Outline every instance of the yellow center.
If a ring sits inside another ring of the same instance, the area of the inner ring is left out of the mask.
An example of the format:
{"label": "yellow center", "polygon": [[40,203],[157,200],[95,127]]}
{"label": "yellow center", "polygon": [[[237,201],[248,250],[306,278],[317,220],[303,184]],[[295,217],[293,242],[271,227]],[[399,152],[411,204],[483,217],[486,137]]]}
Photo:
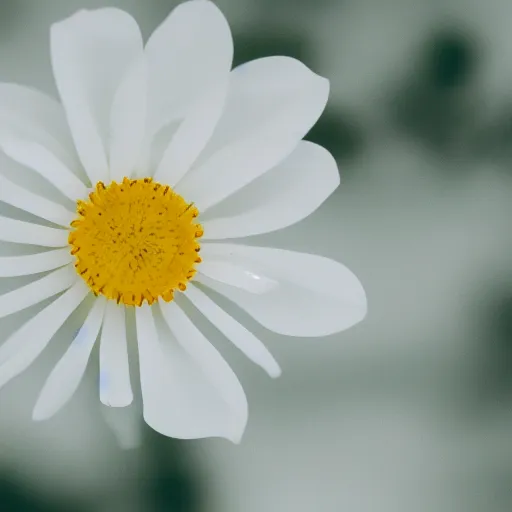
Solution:
{"label": "yellow center", "polygon": [[189,204],[169,187],[155,182],[150,178],[131,180],[125,177],[122,183],[113,182],[106,186],[100,181],[89,195],[89,201],[77,201],[78,218],[70,224],[75,229],[70,233],[68,241],[72,248],[71,253],[76,256],[75,268],[96,295],[102,294],[109,299],[129,305],[141,306],[145,299],[150,305],[160,297],[166,301],[172,301],[175,289],[185,291],[187,282],[195,275],[195,264],[201,262],[197,240],[203,233],[201,225],[194,222],[199,212],[193,204]]}

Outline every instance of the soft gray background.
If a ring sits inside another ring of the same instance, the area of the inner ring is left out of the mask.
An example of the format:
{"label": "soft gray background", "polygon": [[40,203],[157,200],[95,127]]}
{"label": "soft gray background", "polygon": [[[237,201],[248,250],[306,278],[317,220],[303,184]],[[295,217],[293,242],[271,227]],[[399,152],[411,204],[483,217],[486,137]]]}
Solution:
{"label": "soft gray background", "polygon": [[[283,232],[260,239],[264,243],[324,254],[347,264],[363,281],[370,302],[367,321],[345,333],[323,339],[279,338],[250,323],[280,361],[285,373],[273,382],[222,340],[217,344],[237,371],[248,394],[251,409],[249,425],[241,447],[219,440],[173,442],[142,428],[143,444],[138,450],[121,450],[98,405],[96,367],[92,367],[74,402],[48,423],[31,424],[30,411],[45,376],[64,348],[52,346],[32,369],[0,391],[0,511],[339,512],[507,512],[512,510],[512,168],[512,3],[507,0],[242,0],[218,0],[234,31],[237,63],[264,55],[283,54],[295,56],[332,81],[332,97],[325,115],[309,137],[329,148],[339,161],[342,183],[335,195],[310,219]],[[50,24],[81,8],[105,6],[102,1],[56,0],[0,0],[0,80],[34,85],[54,94],[49,61],[48,32]],[[167,0],[110,0],[135,15],[147,36],[178,2]],[[122,420],[130,438],[134,423],[129,416]],[[0,331],[11,332],[9,321],[2,321]]]}

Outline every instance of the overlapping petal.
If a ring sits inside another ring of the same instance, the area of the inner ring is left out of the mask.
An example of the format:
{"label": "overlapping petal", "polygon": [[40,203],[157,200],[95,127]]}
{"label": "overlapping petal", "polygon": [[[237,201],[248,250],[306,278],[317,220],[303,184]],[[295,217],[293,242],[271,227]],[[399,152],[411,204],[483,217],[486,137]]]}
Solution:
{"label": "overlapping petal", "polygon": [[268,277],[277,281],[279,285],[263,295],[257,295],[211,279],[201,279],[211,288],[223,294],[250,314],[265,327],[280,334],[301,337],[324,336],[347,329],[361,321],[366,315],[367,305],[365,292],[357,277],[346,267],[340,263],[321,256],[279,249],[230,244],[205,244],[202,249],[205,259],[210,256],[219,259],[245,261],[248,266],[258,265]]}
{"label": "overlapping petal", "polygon": [[115,95],[134,61],[142,56],[143,48],[142,38],[138,25],[130,15],[123,11],[112,7],[91,11],[82,10],[64,21],[54,24],[51,29],[51,56],[55,79],[71,131],[79,156],[92,183],[107,179],[109,175],[108,144],[110,137],[110,118]]}
{"label": "overlapping petal", "polygon": [[151,308],[146,305],[136,309],[137,332],[144,415],[145,421],[155,430],[167,436],[185,439],[209,437],[223,437],[239,443],[247,420],[247,404],[244,392],[236,376],[218,353],[179,309],[176,304],[171,303],[164,311],[165,318],[173,329],[173,337],[168,330],[158,329]]}

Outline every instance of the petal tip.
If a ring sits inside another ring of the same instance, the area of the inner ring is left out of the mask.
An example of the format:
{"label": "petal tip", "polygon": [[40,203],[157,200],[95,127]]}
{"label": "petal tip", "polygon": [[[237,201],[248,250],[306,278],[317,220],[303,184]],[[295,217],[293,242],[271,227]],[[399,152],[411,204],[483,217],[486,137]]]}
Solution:
{"label": "petal tip", "polygon": [[42,408],[37,402],[32,412],[32,421],[37,422],[42,422],[50,419],[50,418],[56,413],[48,409]]}

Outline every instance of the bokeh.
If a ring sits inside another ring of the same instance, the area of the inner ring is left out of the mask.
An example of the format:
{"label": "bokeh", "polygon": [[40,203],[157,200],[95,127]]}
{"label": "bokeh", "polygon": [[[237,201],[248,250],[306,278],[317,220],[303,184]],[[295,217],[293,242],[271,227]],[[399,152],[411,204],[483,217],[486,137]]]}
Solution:
{"label": "bokeh", "polygon": [[[12,512],[161,512],[506,512],[512,510],[512,227],[512,2],[504,0],[314,0],[217,0],[233,28],[236,64],[266,55],[294,55],[331,82],[331,98],[325,114],[307,138],[327,147],[340,163],[341,187],[312,217],[284,231],[256,238],[257,242],[322,254],[341,261],[353,270],[368,290],[369,317],[352,330],[322,339],[286,338],[273,335],[245,316],[248,325],[269,347],[283,367],[282,378],[272,381],[214,333],[212,338],[240,377],[249,398],[250,420],[241,446],[220,440],[176,441],[159,436],[140,422],[140,400],[124,418],[109,418],[97,402],[97,369],[92,363],[74,401],[49,422],[33,424],[29,416],[39,388],[64,347],[52,346],[32,368],[0,391],[0,511]],[[49,59],[48,26],[79,9],[104,6],[101,0],[1,0],[0,5],[0,80],[29,84],[55,95]],[[171,0],[109,0],[108,4],[124,8],[138,20],[146,38],[178,2]],[[8,318],[0,323],[2,338],[14,328]]]}

